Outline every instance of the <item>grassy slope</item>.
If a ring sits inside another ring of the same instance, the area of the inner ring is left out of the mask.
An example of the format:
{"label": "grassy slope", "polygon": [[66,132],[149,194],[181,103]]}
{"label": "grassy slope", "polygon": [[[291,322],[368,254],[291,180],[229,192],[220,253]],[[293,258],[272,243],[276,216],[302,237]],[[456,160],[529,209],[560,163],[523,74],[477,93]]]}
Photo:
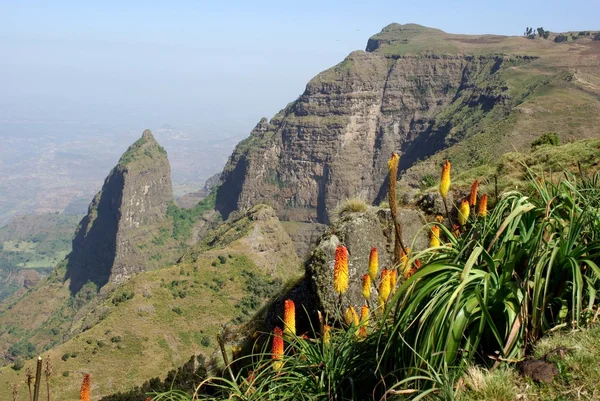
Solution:
{"label": "grassy slope", "polygon": [[537,400],[565,400],[569,399],[596,400],[600,398],[600,371],[597,367],[600,356],[600,344],[597,340],[600,336],[600,327],[596,326],[588,330],[572,332],[564,331],[542,339],[535,347],[534,354],[539,359],[549,352],[561,348],[566,348],[567,352],[565,356],[552,355],[549,360],[557,365],[559,374],[551,384],[536,383],[520,375],[514,367],[499,369],[491,373],[487,371],[473,368],[469,370],[464,382],[457,394],[457,400],[462,401],[484,400],[488,401]]}
{"label": "grassy slope", "polygon": [[[494,176],[498,176],[498,189],[500,193],[509,189],[521,189],[527,186],[527,167],[537,174],[552,175],[555,179],[559,179],[563,176],[552,173],[567,169],[574,173],[579,174],[579,165],[585,174],[590,174],[600,169],[600,139],[587,139],[558,146],[546,145],[540,146],[528,152],[507,152],[492,163],[464,170],[453,167],[453,187],[464,192],[469,192],[472,181],[476,179],[480,181],[480,192],[484,193],[493,194],[495,189]],[[420,187],[423,192],[437,191],[437,177],[435,177],[436,184],[428,187]]]}
{"label": "grassy slope", "polygon": [[[92,314],[100,313],[105,316],[97,325],[45,353],[51,356],[55,371],[52,381],[55,396],[62,400],[76,400],[82,371],[92,373],[94,398],[128,388],[152,377],[163,375],[173,367],[183,364],[194,353],[201,353],[210,358],[216,347],[215,335],[222,331],[222,326],[239,317],[237,322],[247,319],[254,311],[237,307],[238,302],[247,305],[253,294],[266,294],[265,290],[278,291],[277,284],[301,276],[301,269],[292,244],[276,219],[262,207],[257,207],[251,217],[245,216],[218,229],[184,259],[181,263],[165,269],[139,274],[117,289],[106,299],[96,306]],[[0,393],[8,389],[10,384],[21,380],[25,371],[15,372],[9,367],[1,369]],[[124,292],[134,292],[133,298],[114,305],[113,300]],[[205,252],[206,242],[214,242],[216,247]],[[78,356],[62,361],[61,356],[74,353]],[[28,360],[25,366],[32,366],[34,360]],[[263,250],[259,254],[256,250],[257,246]],[[266,296],[259,299],[264,304]],[[251,280],[248,271],[255,276]]]}

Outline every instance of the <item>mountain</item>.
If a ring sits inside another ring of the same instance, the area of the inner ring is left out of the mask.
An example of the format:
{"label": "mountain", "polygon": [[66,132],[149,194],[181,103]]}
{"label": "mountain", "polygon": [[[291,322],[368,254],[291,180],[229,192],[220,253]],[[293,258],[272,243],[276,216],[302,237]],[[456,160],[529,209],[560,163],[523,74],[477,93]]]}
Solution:
{"label": "mountain", "polygon": [[[239,214],[209,233],[197,244],[186,252],[178,263],[166,268],[138,273],[108,294],[92,294],[93,299],[72,324],[79,331],[42,354],[51,356],[54,370],[51,382],[54,400],[76,400],[79,393],[80,372],[84,371],[92,374],[94,399],[128,389],[153,377],[162,376],[168,371],[183,364],[193,355],[202,354],[208,362],[214,360],[217,347],[216,334],[224,334],[228,344],[237,343],[254,330],[251,318],[272,298],[285,288],[288,282],[298,280],[302,273],[292,242],[281,226],[273,210],[269,207],[258,205],[250,210]],[[48,296],[46,303],[54,303],[58,283],[38,287],[26,302],[18,302],[9,311],[21,313],[27,308]],[[0,395],[10,388],[10,383],[20,382],[25,370],[16,371],[9,367],[0,369]],[[36,355],[23,357],[25,367],[34,367]],[[0,332],[7,329],[7,317],[0,317]],[[26,390],[22,386],[19,400],[26,400]],[[70,307],[64,305],[61,311],[62,317]],[[48,329],[47,337],[57,337]],[[70,302],[78,302],[82,298],[76,297]],[[35,309],[48,309],[44,304]],[[64,286],[61,293],[69,293]]]}
{"label": "mountain", "polygon": [[89,207],[88,214],[82,219],[73,241],[73,249],[68,259],[66,279],[70,279],[70,289],[73,294],[77,293],[86,282],[93,282],[99,289],[109,281],[120,283],[133,274],[147,269],[151,255],[140,250],[152,240],[154,234],[166,226],[167,208],[173,198],[170,167],[165,150],[155,140],[150,130],[145,130],[143,134],[122,156],[117,165],[107,177],[101,190],[94,198]]}
{"label": "mountain", "polygon": [[414,24],[391,24],[369,40],[365,51],[355,51],[339,64],[319,74],[309,82],[303,94],[269,121],[263,118],[244,141],[237,146],[224,169],[217,195],[217,208],[226,216],[233,211],[258,203],[271,204],[281,220],[329,223],[337,204],[350,197],[359,196],[370,202],[378,203],[385,193],[386,161],[393,150],[401,153],[400,174],[410,187],[418,187],[423,179],[437,173],[441,157],[449,158],[456,167],[467,168],[493,163],[506,151],[528,149],[532,141],[545,132],[555,131],[564,142],[599,136],[597,128],[600,119],[600,43],[587,36],[574,37],[567,42],[556,43],[551,39],[533,39],[492,35],[456,35]]}
{"label": "mountain", "polygon": [[[140,139],[130,146],[107,177],[103,187],[90,204],[88,213],[80,222],[72,242],[72,250],[62,262],[58,263],[49,276],[35,285],[30,285],[28,290],[19,291],[0,305],[0,349],[6,362],[27,358],[39,351],[55,346],[97,323],[98,316],[93,313],[98,303],[103,301],[120,284],[135,273],[172,264],[180,254],[177,241],[172,236],[173,220],[166,211],[173,201],[169,163],[165,151],[156,141],[150,131],[146,130]],[[24,225],[11,233],[28,232],[28,228]],[[54,224],[56,229],[59,221],[55,219]]]}
{"label": "mountain", "polygon": [[[600,119],[600,42],[583,35],[556,44],[552,37],[533,40],[519,37],[455,35],[413,24],[391,24],[369,40],[366,51],[352,52],[343,62],[311,79],[302,95],[270,120],[261,119],[249,136],[235,148],[217,183],[195,207],[181,208],[173,202],[169,162],[149,131],[125,152],[90,205],[76,233],[71,255],[35,287],[0,303],[0,348],[8,365],[1,369],[3,387],[17,380],[18,360],[30,367],[37,352],[48,352],[56,364],[52,384],[61,400],[76,397],[80,371],[93,372],[96,397],[132,387],[186,362],[193,353],[219,364],[214,337],[220,333],[233,345],[254,331],[256,321],[280,322],[282,302],[288,295],[311,309],[330,310],[336,301],[328,296],[335,245],[342,241],[350,250],[351,277],[358,277],[357,266],[365,266],[372,244],[380,247],[382,264],[388,262],[393,242],[389,209],[385,205],[387,161],[392,151],[400,152],[401,218],[406,225],[405,241],[417,249],[428,242],[421,223],[433,217],[420,212],[411,191],[430,190],[437,177],[440,158],[450,158],[462,184],[486,171],[509,171],[516,182],[523,174],[511,165],[520,159],[506,151],[530,151],[533,140],[550,131],[569,144],[560,149],[541,148],[530,157],[548,157],[555,153],[597,156],[597,142],[579,140],[598,136],[596,128]],[[339,206],[354,197],[364,210],[341,213]],[[355,284],[351,302],[358,306],[360,288]],[[432,197],[428,210],[440,210],[440,200]],[[309,253],[303,279],[299,258]]]}

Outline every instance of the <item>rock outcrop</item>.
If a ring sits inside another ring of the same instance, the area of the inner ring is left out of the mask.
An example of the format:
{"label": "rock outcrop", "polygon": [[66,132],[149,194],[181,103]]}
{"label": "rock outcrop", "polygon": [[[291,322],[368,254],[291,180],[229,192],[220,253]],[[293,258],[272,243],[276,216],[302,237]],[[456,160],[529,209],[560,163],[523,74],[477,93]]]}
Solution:
{"label": "rock outcrop", "polygon": [[458,109],[473,117],[468,124],[476,123],[482,111],[494,110],[501,117],[509,99],[506,86],[493,76],[498,71],[517,62],[495,55],[474,56],[459,54],[390,54],[388,49],[396,43],[386,37],[391,36],[401,40],[440,32],[415,25],[409,32],[397,30],[380,39],[370,39],[367,51],[354,51],[343,62],[311,79],[301,96],[269,121],[263,118],[256,126],[248,138],[240,143],[231,156],[221,176],[222,183],[217,193],[217,206],[226,217],[231,212],[260,202],[273,206],[281,220],[330,223],[332,212],[340,202],[350,197],[360,196],[372,203],[381,200],[385,193],[386,163],[393,150],[401,152],[400,170],[405,170],[417,161],[433,154],[459,139],[464,132],[461,128],[465,121],[452,121]]}
{"label": "rock outcrop", "polygon": [[156,141],[150,131],[146,129],[140,139],[133,144],[122,156],[119,162],[107,177],[101,190],[95,197],[89,207],[88,214],[82,219],[73,241],[73,249],[68,258],[66,278],[70,280],[70,291],[75,294],[88,280],[100,287],[110,281],[118,284],[137,272],[145,270],[147,265],[147,256],[140,251],[165,220],[168,205],[173,199],[170,170],[166,152]]}
{"label": "rock outcrop", "polygon": [[[278,325],[284,299],[293,299],[297,305],[298,310],[320,311],[332,318],[342,306],[343,310],[351,305],[358,310],[364,303],[361,281],[362,275],[368,273],[370,251],[373,246],[378,248],[380,269],[393,267],[394,236],[390,209],[371,207],[364,212],[356,212],[345,215],[334,221],[327,231],[319,238],[315,247],[305,262],[305,276],[299,283],[274,302],[267,317],[267,327]],[[406,246],[418,251],[427,247],[428,243],[427,231],[423,229],[425,216],[420,210],[411,208],[399,208],[399,215],[403,229],[403,240]],[[341,244],[345,245],[349,253],[349,288],[342,298],[342,305],[339,304],[339,297],[333,292],[333,276],[335,252],[336,247]],[[309,322],[303,312],[298,318],[297,324],[307,329]],[[373,297],[372,301],[375,305],[377,300]]]}

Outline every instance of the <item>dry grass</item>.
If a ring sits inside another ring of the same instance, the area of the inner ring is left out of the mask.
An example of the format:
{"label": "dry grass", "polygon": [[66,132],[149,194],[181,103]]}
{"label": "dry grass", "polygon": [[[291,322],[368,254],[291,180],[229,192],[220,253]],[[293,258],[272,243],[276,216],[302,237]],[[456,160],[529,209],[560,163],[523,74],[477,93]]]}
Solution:
{"label": "dry grass", "polygon": [[[587,330],[560,332],[542,339],[535,347],[534,354],[539,359],[550,352],[549,360],[557,365],[559,373],[552,384],[544,384],[536,383],[520,375],[514,367],[506,367],[492,372],[476,367],[472,367],[467,370],[463,381],[456,393],[456,399],[460,401],[496,401],[523,400],[527,401],[546,400],[600,400],[600,371],[598,367],[600,359],[600,325]],[[565,356],[550,351],[561,349],[566,351]]]}
{"label": "dry grass", "polygon": [[355,197],[344,200],[335,208],[334,215],[339,218],[352,213],[362,213],[366,212],[369,206],[367,202],[363,198],[359,197]]}

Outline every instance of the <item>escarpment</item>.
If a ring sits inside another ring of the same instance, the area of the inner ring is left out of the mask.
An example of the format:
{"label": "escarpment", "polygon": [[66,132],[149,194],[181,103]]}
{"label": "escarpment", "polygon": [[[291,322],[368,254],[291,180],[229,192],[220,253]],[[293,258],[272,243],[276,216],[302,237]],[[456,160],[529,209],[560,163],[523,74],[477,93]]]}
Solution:
{"label": "escarpment", "polygon": [[70,289],[72,293],[77,293],[85,283],[91,282],[100,288],[109,281],[119,283],[135,273],[146,270],[149,253],[140,251],[165,221],[168,204],[173,200],[170,167],[165,150],[157,143],[150,131],[146,129],[140,139],[133,144],[122,156],[119,162],[107,177],[101,190],[90,204],[88,213],[82,220],[73,240],[73,249],[68,258],[66,278],[70,280]]}
{"label": "escarpment", "polygon": [[493,111],[498,119],[507,113],[510,99],[506,86],[497,75],[506,68],[526,60],[495,55],[433,54],[387,54],[385,46],[370,44],[367,51],[354,51],[340,64],[318,75],[309,82],[303,94],[269,121],[263,117],[248,138],[238,145],[228,162],[221,177],[222,182],[217,195],[217,206],[226,217],[231,212],[260,202],[273,206],[282,220],[329,223],[332,212],[340,202],[349,197],[360,196],[372,203],[380,200],[385,193],[386,163],[392,151],[401,151],[400,171],[405,170],[421,160],[462,139],[485,114]]}

